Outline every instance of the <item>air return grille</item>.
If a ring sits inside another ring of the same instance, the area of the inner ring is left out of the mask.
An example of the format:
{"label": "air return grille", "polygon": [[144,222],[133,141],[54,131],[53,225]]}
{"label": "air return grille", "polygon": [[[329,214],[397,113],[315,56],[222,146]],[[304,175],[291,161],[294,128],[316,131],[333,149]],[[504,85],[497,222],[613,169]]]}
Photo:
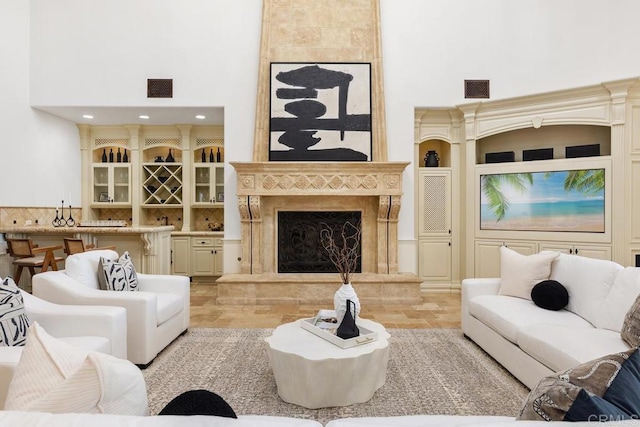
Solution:
{"label": "air return grille", "polygon": [[465,94],[465,98],[490,98],[490,85],[489,80],[464,80]]}
{"label": "air return grille", "polygon": [[147,98],[173,98],[173,79],[147,79]]}

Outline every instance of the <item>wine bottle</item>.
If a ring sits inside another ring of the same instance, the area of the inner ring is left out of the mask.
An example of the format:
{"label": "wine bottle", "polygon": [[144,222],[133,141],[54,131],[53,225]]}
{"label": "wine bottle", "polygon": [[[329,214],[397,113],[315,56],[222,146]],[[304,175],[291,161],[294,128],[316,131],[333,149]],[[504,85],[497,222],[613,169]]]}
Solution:
{"label": "wine bottle", "polygon": [[125,148],[124,152],[123,161],[124,163],[128,163],[129,159],[128,158],[127,150]]}
{"label": "wine bottle", "polygon": [[169,153],[165,161],[168,162],[174,162],[175,160],[172,154],[172,149],[169,149]]}
{"label": "wine bottle", "polygon": [[122,155],[119,147],[117,151],[116,158],[118,163],[122,162]]}
{"label": "wine bottle", "polygon": [[220,148],[218,148],[217,151],[216,156],[216,160],[217,162],[221,162],[221,155]]}
{"label": "wine bottle", "polygon": [[209,162],[214,162],[214,156],[212,148],[210,151],[209,158]]}
{"label": "wine bottle", "polygon": [[109,158],[109,162],[112,163],[113,163],[114,159],[114,156],[113,151],[114,150],[110,149]]}
{"label": "wine bottle", "polygon": [[204,148],[203,147],[201,154],[201,161],[202,163],[206,163],[206,153]]}
{"label": "wine bottle", "polygon": [[107,162],[107,158],[106,149],[103,149],[102,158],[103,159],[101,159],[103,163],[106,163]]}

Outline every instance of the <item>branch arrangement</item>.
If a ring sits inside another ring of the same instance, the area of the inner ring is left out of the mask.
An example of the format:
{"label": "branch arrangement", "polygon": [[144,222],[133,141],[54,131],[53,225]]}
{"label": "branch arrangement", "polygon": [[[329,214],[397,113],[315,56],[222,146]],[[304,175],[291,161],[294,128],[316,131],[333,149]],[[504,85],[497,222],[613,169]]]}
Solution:
{"label": "branch arrangement", "polygon": [[343,284],[350,283],[351,274],[356,271],[357,262],[360,257],[360,252],[361,228],[359,223],[353,225],[350,221],[346,221],[341,227],[332,228],[325,223],[321,223],[320,239],[322,245],[327,252],[331,261],[339,272]]}

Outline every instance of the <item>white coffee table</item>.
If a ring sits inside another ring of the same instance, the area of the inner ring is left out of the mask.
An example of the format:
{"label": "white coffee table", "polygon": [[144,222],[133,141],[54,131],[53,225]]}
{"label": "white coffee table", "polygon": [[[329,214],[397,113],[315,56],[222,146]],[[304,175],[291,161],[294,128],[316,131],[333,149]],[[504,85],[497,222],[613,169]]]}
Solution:
{"label": "white coffee table", "polygon": [[349,405],[368,401],[385,382],[389,352],[389,335],[381,324],[365,319],[358,319],[357,324],[378,333],[378,340],[347,349],[343,349],[304,329],[300,325],[301,320],[281,325],[275,329],[272,335],[266,339],[269,359],[275,378],[279,395],[284,401],[312,409]]}

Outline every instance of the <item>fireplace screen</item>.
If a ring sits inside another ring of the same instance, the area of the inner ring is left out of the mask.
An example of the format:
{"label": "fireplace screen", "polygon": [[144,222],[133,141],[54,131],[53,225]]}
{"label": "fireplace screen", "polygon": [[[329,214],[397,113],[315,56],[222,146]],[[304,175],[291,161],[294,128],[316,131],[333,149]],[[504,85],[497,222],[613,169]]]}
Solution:
{"label": "fireplace screen", "polygon": [[[359,224],[361,220],[361,211],[322,212],[290,211],[280,211],[278,215],[278,273],[338,273],[322,245],[320,239],[320,232],[323,227],[327,226],[338,232],[347,220],[354,224]],[[359,256],[355,272],[361,272],[361,258]]]}

